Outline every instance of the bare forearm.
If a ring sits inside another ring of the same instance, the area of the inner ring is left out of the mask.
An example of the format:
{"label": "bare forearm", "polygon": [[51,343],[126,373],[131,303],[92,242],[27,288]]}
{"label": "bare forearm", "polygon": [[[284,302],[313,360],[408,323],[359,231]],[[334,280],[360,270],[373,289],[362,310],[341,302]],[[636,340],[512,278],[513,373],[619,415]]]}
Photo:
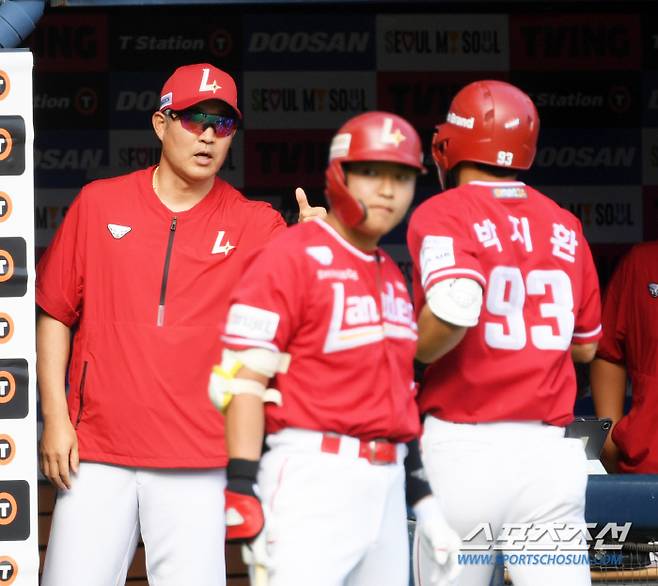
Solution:
{"label": "bare forearm", "polygon": [[41,406],[44,424],[40,442],[40,465],[44,475],[57,487],[63,490],[71,487],[72,479],[71,473],[77,473],[79,461],[77,438],[75,430],[69,418],[65,390],[65,378],[69,355],[70,329],[64,324],[46,314],[41,313],[37,321],[37,372]]}
{"label": "bare forearm", "polygon": [[596,354],[598,343],[594,343],[584,344],[571,344],[571,354],[573,362],[582,363],[590,363],[594,358]]}
{"label": "bare forearm", "polygon": [[430,363],[445,355],[459,344],[467,331],[467,327],[457,326],[442,320],[434,315],[430,310],[428,305],[425,305],[419,314],[418,323],[419,336],[418,339],[416,357],[420,362],[426,363]]}
{"label": "bare forearm", "polygon": [[[226,439],[229,458],[238,458],[250,460],[258,460],[261,455],[264,432],[264,408],[262,399],[256,396],[248,394],[241,394],[233,397],[226,413]],[[267,384],[268,379],[243,367],[237,374],[237,378],[251,378]]]}
{"label": "bare forearm", "polygon": [[591,387],[596,416],[611,418],[614,424],[620,420],[623,415],[623,409],[625,396],[627,375],[626,367],[598,358],[592,362],[590,370]]}
{"label": "bare forearm", "polygon": [[595,412],[598,417],[606,417],[612,419],[612,427],[603,448],[601,458],[608,472],[617,472],[619,455],[619,450],[612,438],[612,431],[614,427],[623,416],[623,410],[626,388],[627,372],[625,366],[597,358],[592,363],[590,369],[590,380]]}
{"label": "bare forearm", "polygon": [[67,326],[45,313],[38,315],[36,336],[37,348],[37,374],[39,386],[40,402],[43,417],[46,422],[51,418],[68,417],[67,412],[65,385],[66,372],[69,358],[70,338],[70,330]]}

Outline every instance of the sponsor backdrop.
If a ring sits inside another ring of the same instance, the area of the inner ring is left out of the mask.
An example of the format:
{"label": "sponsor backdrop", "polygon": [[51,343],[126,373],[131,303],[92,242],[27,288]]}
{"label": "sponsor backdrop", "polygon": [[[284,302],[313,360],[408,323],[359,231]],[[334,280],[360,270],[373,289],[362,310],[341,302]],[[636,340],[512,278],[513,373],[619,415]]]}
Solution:
{"label": "sponsor backdrop", "polygon": [[32,80],[33,55],[27,50],[0,50],[0,585],[33,586],[37,584],[39,559],[37,538],[36,407],[34,309],[34,252],[35,246],[33,222],[34,203],[32,147],[33,143]]}
{"label": "sponsor backdrop", "polygon": [[[617,258],[632,244],[655,236],[658,230],[658,20],[628,6],[623,13],[592,13],[589,7],[558,14],[541,13],[532,3],[515,3],[513,14],[492,10],[466,14],[462,5],[442,13],[408,5],[405,12],[389,7],[350,9],[349,14],[323,10],[269,9],[196,6],[49,10],[30,38],[36,69],[34,98],[37,255],[45,248],[82,183],[146,166],[159,160],[160,147],[150,127],[150,115],[157,106],[160,86],[175,66],[208,60],[236,75],[244,120],[222,174],[250,197],[269,200],[292,222],[297,216],[293,188],[304,185],[313,203],[323,203],[322,188],[328,140],[337,127],[353,114],[377,108],[395,111],[415,124],[428,147],[434,125],[443,120],[451,97],[464,84],[479,78],[507,79],[523,88],[536,102],[543,126],[535,169],[522,176],[580,217],[594,250],[602,280],[606,282]],[[407,266],[403,226],[386,240],[402,265]],[[420,180],[416,203],[437,191],[433,170]],[[6,172],[20,173],[22,162],[17,158]]]}
{"label": "sponsor backdrop", "polygon": [[[82,184],[157,163],[161,148],[151,129],[151,113],[157,108],[160,87],[176,65],[209,61],[232,73],[237,80],[244,119],[221,175],[248,196],[269,201],[292,223],[298,215],[293,188],[303,185],[313,204],[321,204],[329,139],[340,124],[357,113],[374,109],[391,110],[411,120],[423,138],[429,174],[420,178],[415,205],[438,191],[429,149],[434,126],[444,120],[451,97],[466,83],[482,78],[510,80],[531,95],[538,108],[543,125],[536,164],[523,178],[581,218],[604,284],[619,257],[634,243],[658,237],[658,19],[653,9],[628,1],[619,10],[586,3],[549,13],[531,1],[489,6],[441,3],[441,12],[429,3],[331,8],[327,6],[282,7],[170,6],[48,9],[28,41],[35,60],[33,103],[34,117],[35,239],[24,228],[31,224],[32,191],[32,136],[28,54],[0,54],[0,202],[0,332],[14,331],[12,342],[0,342],[0,586],[36,573],[29,520],[35,517],[33,481],[25,472],[34,470],[34,432],[26,439],[17,435],[33,428],[27,418],[34,415],[33,329],[31,280],[35,245],[37,257],[44,251]],[[385,245],[409,278],[411,265],[405,245],[405,223],[386,238]],[[8,136],[26,137],[24,145],[15,140],[11,155],[7,153]]]}
{"label": "sponsor backdrop", "polygon": [[[35,58],[33,105],[34,117],[35,239],[28,230],[32,211],[32,131],[28,53],[0,53],[0,586],[29,579],[36,571],[32,542],[34,535],[34,478],[34,401],[32,285],[33,251],[41,255],[83,183],[157,163],[161,148],[151,129],[151,113],[157,108],[160,88],[175,66],[196,62],[211,62],[235,75],[244,119],[221,174],[249,197],[270,201],[290,223],[298,218],[293,188],[304,186],[313,204],[321,204],[329,138],[341,123],[357,113],[374,109],[394,111],[414,123],[424,142],[429,173],[420,179],[415,204],[437,192],[437,182],[428,150],[434,126],[444,120],[451,97],[466,83],[482,78],[509,80],[524,89],[535,100],[543,124],[535,168],[520,176],[581,218],[604,284],[618,259],[633,243],[658,237],[658,19],[654,10],[627,0],[621,9],[586,3],[546,12],[538,2],[491,3],[488,8],[468,3],[415,4],[407,3],[333,8],[329,6],[278,7],[170,6],[48,9],[28,41]],[[404,223],[386,238],[385,245],[409,278],[411,265],[404,243],[406,228]],[[9,137],[24,137],[24,143],[15,139],[9,155]]]}

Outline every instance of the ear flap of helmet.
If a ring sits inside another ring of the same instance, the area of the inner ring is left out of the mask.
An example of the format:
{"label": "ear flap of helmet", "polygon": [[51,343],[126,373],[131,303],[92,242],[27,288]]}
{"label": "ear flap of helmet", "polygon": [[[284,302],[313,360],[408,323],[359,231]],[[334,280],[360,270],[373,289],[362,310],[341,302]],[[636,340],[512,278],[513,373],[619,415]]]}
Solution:
{"label": "ear flap of helmet", "polygon": [[364,221],[366,217],[366,209],[362,202],[358,200],[352,195],[347,187],[345,175],[341,164],[338,160],[334,160],[328,166],[325,175],[326,183],[325,194],[332,210],[340,220],[344,224],[349,227],[353,227]]}

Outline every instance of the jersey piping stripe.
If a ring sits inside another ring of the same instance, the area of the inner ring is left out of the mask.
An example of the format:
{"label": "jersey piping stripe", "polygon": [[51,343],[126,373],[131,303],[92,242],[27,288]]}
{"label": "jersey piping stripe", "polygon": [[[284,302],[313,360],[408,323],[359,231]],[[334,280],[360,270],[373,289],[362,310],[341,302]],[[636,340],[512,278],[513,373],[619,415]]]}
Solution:
{"label": "jersey piping stripe", "polygon": [[390,338],[417,340],[417,335],[415,331],[405,326],[389,323],[391,322],[384,322],[384,327],[385,337]]}
{"label": "jersey piping stripe", "polygon": [[325,221],[317,219],[319,220],[313,220],[316,224],[326,231],[340,244],[350,252],[359,258],[367,262],[373,262],[376,260],[374,256],[369,255],[361,251],[348,242],[330,226]]}
{"label": "jersey piping stripe", "polygon": [[468,275],[475,277],[483,286],[486,286],[486,278],[480,273],[471,269],[462,269],[457,268],[453,269],[446,269],[432,272],[424,279],[423,284],[424,289],[427,290],[429,284],[434,281],[439,280],[444,277],[453,275],[457,275],[461,276]]}
{"label": "jersey piping stripe", "polygon": [[276,352],[280,352],[279,348],[275,345],[261,340],[257,340],[245,338],[226,336],[222,336],[222,341],[230,344],[234,344],[243,346],[254,347],[258,347],[270,350]]}
{"label": "jersey piping stripe", "polygon": [[598,327],[593,330],[589,331],[590,332],[578,333],[575,332],[571,335],[574,337],[584,338],[589,337],[596,335],[602,331],[602,325],[599,325]]}

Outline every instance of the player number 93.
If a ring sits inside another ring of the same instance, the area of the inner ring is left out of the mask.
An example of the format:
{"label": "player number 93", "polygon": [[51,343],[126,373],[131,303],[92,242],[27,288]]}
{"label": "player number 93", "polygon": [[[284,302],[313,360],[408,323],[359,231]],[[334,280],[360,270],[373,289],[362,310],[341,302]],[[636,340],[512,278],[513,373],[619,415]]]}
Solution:
{"label": "player number 93", "polygon": [[505,151],[498,151],[497,156],[497,165],[502,166],[511,166],[513,162],[513,153]]}
{"label": "player number 93", "polygon": [[525,281],[519,267],[496,266],[490,274],[486,300],[486,309],[491,315],[505,318],[506,324],[489,321],[485,322],[485,342],[492,348],[519,350],[526,346],[527,338],[524,308],[527,296],[537,296],[548,297],[548,288],[552,293],[552,301],[539,304],[539,311],[542,318],[555,320],[559,331],[555,333],[552,325],[534,325],[529,328],[531,343],[540,350],[565,350],[570,346],[575,321],[573,310],[574,304],[571,283],[568,275],[563,270],[534,270],[529,272]]}

